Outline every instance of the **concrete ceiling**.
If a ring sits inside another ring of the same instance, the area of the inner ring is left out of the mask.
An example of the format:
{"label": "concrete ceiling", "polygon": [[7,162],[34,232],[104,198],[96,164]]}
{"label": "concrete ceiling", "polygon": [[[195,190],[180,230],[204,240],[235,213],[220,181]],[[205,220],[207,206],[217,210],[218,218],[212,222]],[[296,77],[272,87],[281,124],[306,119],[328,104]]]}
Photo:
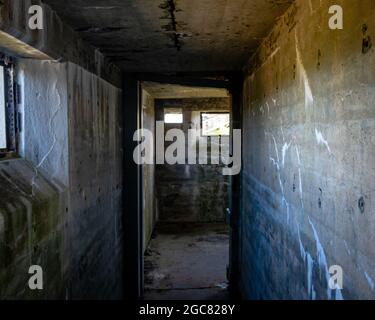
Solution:
{"label": "concrete ceiling", "polygon": [[55,0],[42,0],[48,4],[75,30],[87,41],[98,48],[126,71],[151,72],[200,72],[240,70],[257,47],[262,39],[268,34],[277,19],[289,6],[294,1],[290,0],[101,0],[71,0],[67,1]]}
{"label": "concrete ceiling", "polygon": [[143,82],[142,86],[153,98],[158,99],[172,99],[195,98],[227,98],[230,96],[228,90],[224,89],[216,88],[211,88],[191,87],[178,85],[164,84],[157,83],[153,82]]}

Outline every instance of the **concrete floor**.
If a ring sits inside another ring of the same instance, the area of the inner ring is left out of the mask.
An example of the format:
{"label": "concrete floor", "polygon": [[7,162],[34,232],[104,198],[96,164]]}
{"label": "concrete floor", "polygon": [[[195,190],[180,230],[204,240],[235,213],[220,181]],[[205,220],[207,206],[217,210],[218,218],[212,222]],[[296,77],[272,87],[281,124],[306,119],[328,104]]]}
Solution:
{"label": "concrete floor", "polygon": [[229,259],[229,241],[228,228],[224,224],[170,223],[162,223],[156,227],[155,233],[145,254],[145,300],[223,300],[230,299],[227,288],[226,269]]}

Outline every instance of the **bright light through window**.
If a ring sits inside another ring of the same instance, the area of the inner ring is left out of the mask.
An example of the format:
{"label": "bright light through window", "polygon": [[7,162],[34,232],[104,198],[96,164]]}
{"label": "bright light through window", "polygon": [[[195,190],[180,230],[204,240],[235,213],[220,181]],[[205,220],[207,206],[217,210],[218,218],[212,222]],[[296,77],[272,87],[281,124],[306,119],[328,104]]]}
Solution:
{"label": "bright light through window", "polygon": [[230,132],[230,114],[228,113],[202,113],[201,115],[202,135],[205,136],[229,136]]}
{"label": "bright light through window", "polygon": [[164,122],[168,124],[179,124],[183,123],[183,114],[181,109],[178,109],[168,108],[164,110]]}
{"label": "bright light through window", "polygon": [[165,123],[174,124],[174,123],[179,124],[181,124],[183,121],[183,115],[181,114],[166,114],[165,117]]}
{"label": "bright light through window", "polygon": [[6,137],[6,118],[5,99],[5,88],[4,73],[4,69],[1,65],[0,68],[0,149],[5,149],[7,148]]}

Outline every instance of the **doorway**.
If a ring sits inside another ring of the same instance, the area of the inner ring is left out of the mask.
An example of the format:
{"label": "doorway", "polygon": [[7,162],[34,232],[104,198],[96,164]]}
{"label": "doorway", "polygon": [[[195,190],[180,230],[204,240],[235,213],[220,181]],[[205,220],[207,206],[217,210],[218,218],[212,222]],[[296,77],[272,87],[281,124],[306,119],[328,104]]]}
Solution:
{"label": "doorway", "polygon": [[[227,271],[229,260],[229,227],[226,222],[226,213],[229,207],[231,195],[231,181],[229,176],[223,174],[224,165],[221,160],[221,155],[229,154],[229,143],[231,111],[231,97],[227,90],[165,85],[153,83],[145,83],[142,88],[143,127],[155,132],[155,128],[162,126],[164,136],[169,140],[164,142],[165,161],[154,165],[143,165],[144,202],[143,206],[144,228],[144,299],[198,299],[207,300],[228,298],[228,286]],[[183,146],[178,150],[177,142],[183,136]],[[183,157],[177,155],[178,151],[183,152]],[[168,151],[176,153],[168,157]],[[172,140],[170,136],[171,131],[175,135]]]}
{"label": "doorway", "polygon": [[[138,281],[132,280],[133,288],[126,288],[132,298],[137,288],[138,296],[147,299],[225,299],[229,298],[228,289],[232,279],[235,253],[233,222],[233,200],[235,196],[231,190],[236,190],[233,177],[222,175],[222,162],[211,158],[211,154],[216,155],[217,145],[220,151],[227,149],[228,157],[231,152],[231,131],[237,122],[232,107],[235,101],[229,89],[233,83],[226,80],[217,80],[207,79],[189,82],[185,77],[181,84],[179,81],[140,81],[136,78],[132,83],[138,85],[138,116],[133,112],[133,123],[136,118],[138,128],[146,129],[156,134],[162,120],[164,132],[177,129],[184,133],[193,128],[201,130],[196,141],[197,163],[193,164],[189,162],[189,151],[192,147],[190,139],[186,143],[184,156],[187,162],[182,164],[159,163],[156,158],[154,163],[137,166],[137,177],[132,171],[133,178],[138,181],[137,202],[134,198],[134,190],[130,190],[124,197],[125,203],[132,202],[139,214],[124,219],[130,235],[125,239],[127,247],[132,241],[133,246],[125,257],[131,264],[124,272],[138,272]],[[177,141],[174,137],[171,141],[164,141],[163,150],[167,158],[167,149]],[[228,133],[212,127],[212,123],[220,122]],[[138,254],[139,258],[137,264],[129,257]],[[152,145],[157,149],[158,142],[156,138]],[[208,151],[206,156],[202,156],[201,149]],[[125,95],[124,104],[128,101],[129,93]],[[125,156],[125,161],[128,165],[129,157]],[[134,240],[138,241],[138,246],[134,247]]]}

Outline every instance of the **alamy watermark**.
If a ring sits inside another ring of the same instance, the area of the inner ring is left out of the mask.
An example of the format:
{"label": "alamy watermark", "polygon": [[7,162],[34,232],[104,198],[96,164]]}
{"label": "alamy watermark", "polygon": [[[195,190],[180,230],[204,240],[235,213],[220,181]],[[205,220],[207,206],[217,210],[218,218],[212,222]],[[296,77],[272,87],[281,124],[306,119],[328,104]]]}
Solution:
{"label": "alamy watermark", "polygon": [[30,6],[28,12],[31,17],[29,17],[28,25],[31,30],[43,30],[44,28],[43,12],[43,8],[41,6],[37,5],[32,5],[34,6]]}
{"label": "alamy watermark", "polygon": [[[222,172],[223,175],[231,176],[239,174],[241,170],[241,130],[237,129],[233,130],[232,137],[226,136],[210,136],[210,143],[208,143],[208,137],[201,135],[201,130],[197,129],[189,129],[187,136],[184,131],[177,129],[170,129],[165,134],[164,121],[156,121],[155,137],[151,130],[145,129],[139,129],[134,133],[133,140],[139,142],[133,153],[133,159],[138,165],[151,164],[167,164],[171,165],[180,164],[224,165]],[[170,142],[170,144],[166,147],[164,142]],[[210,152],[208,152],[208,145],[210,145]]]}
{"label": "alamy watermark", "polygon": [[32,265],[31,267],[30,265],[29,271],[28,273],[32,275],[29,279],[28,284],[30,290],[43,290],[43,268],[38,265]]}
{"label": "alamy watermark", "polygon": [[335,30],[337,29],[342,30],[344,27],[343,12],[343,8],[339,5],[332,5],[329,9],[329,14],[333,15],[329,18],[328,26],[329,25],[330,30]]}
{"label": "alamy watermark", "polygon": [[337,265],[334,265],[329,268],[330,279],[329,277],[329,280],[328,285],[331,290],[343,290],[343,270],[341,266]]}

